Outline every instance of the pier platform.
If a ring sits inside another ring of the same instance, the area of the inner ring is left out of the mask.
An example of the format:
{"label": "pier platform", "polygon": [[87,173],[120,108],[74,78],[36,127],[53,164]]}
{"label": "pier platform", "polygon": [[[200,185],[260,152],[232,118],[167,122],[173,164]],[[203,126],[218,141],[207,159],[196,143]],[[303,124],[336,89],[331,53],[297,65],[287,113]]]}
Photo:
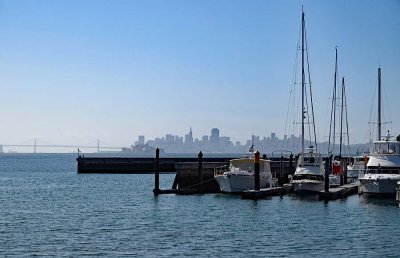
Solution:
{"label": "pier platform", "polygon": [[[118,173],[127,174],[153,174],[155,170],[155,158],[145,157],[77,157],[77,173],[97,173],[120,174]],[[174,158],[159,158],[159,168],[161,173],[171,173],[178,172],[180,168],[184,168],[184,164],[189,163],[197,163],[198,159],[196,158],[183,158],[178,157]],[[228,163],[231,158],[227,157],[220,158],[203,158],[203,163],[213,163],[220,166]]]}
{"label": "pier platform", "polygon": [[[219,187],[214,178],[214,172],[215,168],[223,166],[229,166],[229,161],[238,157],[202,157],[201,162],[201,173],[199,169],[199,158],[181,157],[167,157],[163,158],[139,157],[87,157],[79,156],[77,159],[77,173],[83,173],[128,174],[154,174],[156,170],[156,160],[157,164],[158,173],[176,173],[171,189],[162,190],[158,189],[156,194],[169,194],[173,193],[178,194],[220,193]],[[284,183],[288,182],[288,175],[293,174],[295,161],[286,158],[271,158],[271,170],[273,174],[279,180],[280,186]],[[280,195],[282,190],[276,189],[272,191],[267,191],[267,196],[276,195]]]}
{"label": "pier platform", "polygon": [[241,193],[241,198],[244,199],[253,199],[253,200],[257,199],[261,199],[272,196],[279,196],[284,195],[288,193],[293,192],[293,188],[291,184],[286,184],[285,186],[279,187],[266,188],[258,190],[248,190]]}
{"label": "pier platform", "polygon": [[354,183],[350,183],[352,184],[348,184],[341,186],[333,188],[330,188],[328,192],[324,191],[319,192],[319,200],[327,201],[331,200],[335,200],[335,199],[347,197],[347,196],[358,193],[358,184]]}

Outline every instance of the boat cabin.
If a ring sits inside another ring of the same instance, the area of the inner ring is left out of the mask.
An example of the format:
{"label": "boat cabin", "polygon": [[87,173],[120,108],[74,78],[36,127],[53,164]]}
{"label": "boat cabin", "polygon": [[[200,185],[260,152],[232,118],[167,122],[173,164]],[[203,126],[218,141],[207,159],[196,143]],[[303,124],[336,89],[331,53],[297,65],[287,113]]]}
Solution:
{"label": "boat cabin", "polygon": [[310,146],[304,154],[300,154],[298,165],[300,167],[304,165],[308,166],[312,165],[313,166],[319,166],[321,163],[321,156],[320,154],[315,152],[313,146]]}
{"label": "boat cabin", "polygon": [[382,155],[400,155],[400,142],[396,141],[378,141],[373,143],[373,153],[375,154]]}

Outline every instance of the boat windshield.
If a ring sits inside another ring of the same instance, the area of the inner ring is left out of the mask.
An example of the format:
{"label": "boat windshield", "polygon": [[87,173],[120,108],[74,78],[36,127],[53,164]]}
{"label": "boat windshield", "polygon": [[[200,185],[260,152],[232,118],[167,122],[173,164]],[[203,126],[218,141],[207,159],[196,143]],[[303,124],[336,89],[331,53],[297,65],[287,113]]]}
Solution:
{"label": "boat windshield", "polygon": [[297,174],[293,175],[293,180],[317,180],[319,181],[324,180],[324,176],[320,175],[315,175],[305,174],[295,175]]}
{"label": "boat windshield", "polygon": [[399,142],[375,142],[374,145],[374,152],[377,154],[386,154],[399,155],[400,153],[400,149]]}

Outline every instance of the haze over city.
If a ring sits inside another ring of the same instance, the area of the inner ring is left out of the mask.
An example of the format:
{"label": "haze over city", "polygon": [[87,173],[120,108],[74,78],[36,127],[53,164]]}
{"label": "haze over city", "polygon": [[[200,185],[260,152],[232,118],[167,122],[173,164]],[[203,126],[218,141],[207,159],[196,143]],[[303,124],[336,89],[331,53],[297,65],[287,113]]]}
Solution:
{"label": "haze over city", "polygon": [[219,128],[224,136],[229,136],[232,142],[241,141],[243,145],[253,135],[268,136],[275,132],[280,139],[293,132],[284,132],[300,27],[302,4],[305,12],[318,141],[327,141],[336,46],[339,50],[339,78],[346,77],[350,140],[352,144],[369,142],[369,122],[375,122],[375,116],[370,116],[376,104],[377,67],[382,68],[384,110],[385,130],[391,129],[392,136],[400,134],[397,100],[400,95],[400,73],[400,1],[274,1],[158,1],[2,1],[0,8],[0,84],[2,88],[1,117],[1,144],[16,144],[36,138],[57,144],[83,144],[100,140],[118,146],[128,146],[136,142],[140,134],[151,140],[169,134],[185,135],[190,127],[194,128],[192,137],[197,138],[210,134],[210,128]]}

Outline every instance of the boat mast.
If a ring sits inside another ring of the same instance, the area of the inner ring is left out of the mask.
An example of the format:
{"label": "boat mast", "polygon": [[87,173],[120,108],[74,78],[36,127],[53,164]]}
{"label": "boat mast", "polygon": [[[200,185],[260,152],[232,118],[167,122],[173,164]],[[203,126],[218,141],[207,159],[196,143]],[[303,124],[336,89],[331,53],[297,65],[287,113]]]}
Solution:
{"label": "boat mast", "polygon": [[304,127],[305,111],[304,107],[305,81],[304,62],[304,26],[305,28],[304,12],[302,8],[302,48],[301,46],[302,52],[302,102],[301,117],[302,117],[301,121],[302,129],[302,151],[303,155],[305,151],[304,140]]}
{"label": "boat mast", "polygon": [[345,83],[344,76],[342,79],[341,99],[342,97],[341,107],[341,111],[340,128],[340,137],[339,154],[339,158],[341,158],[342,154],[342,146],[343,140],[342,142],[343,126],[343,121],[344,103],[344,99]]}
{"label": "boat mast", "polygon": [[380,140],[381,136],[381,69],[379,66],[378,71],[378,141]]}
{"label": "boat mast", "polygon": [[[334,81],[331,110],[331,117],[329,134],[328,147],[328,154],[333,154],[334,156],[335,150],[335,130],[336,110],[336,99],[337,73],[338,53],[338,49],[339,48],[335,47],[335,64]],[[333,144],[331,146],[331,136]],[[332,122],[333,124],[333,134],[332,131]]]}

